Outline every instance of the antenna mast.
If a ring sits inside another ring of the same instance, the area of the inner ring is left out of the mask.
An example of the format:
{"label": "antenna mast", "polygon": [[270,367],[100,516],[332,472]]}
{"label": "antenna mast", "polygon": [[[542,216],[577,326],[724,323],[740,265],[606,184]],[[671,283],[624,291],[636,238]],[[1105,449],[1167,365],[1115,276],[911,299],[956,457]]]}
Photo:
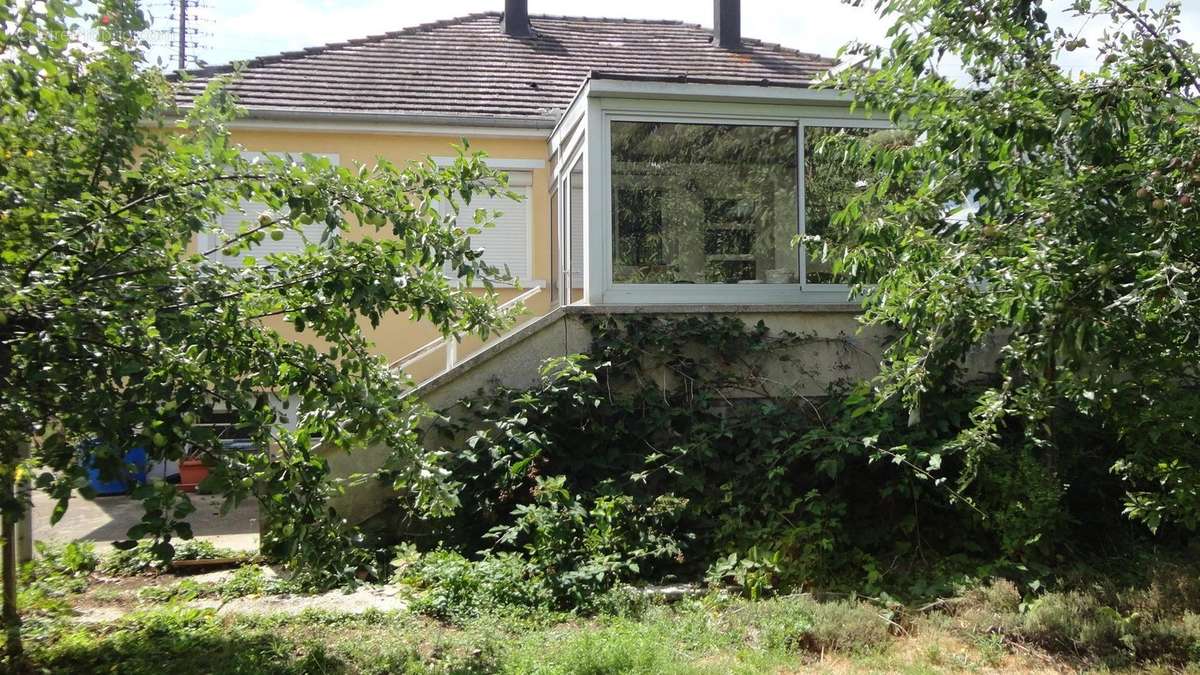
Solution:
{"label": "antenna mast", "polygon": [[197,14],[208,5],[206,0],[165,0],[151,8],[158,10],[158,14],[166,14],[163,18],[152,17],[154,28],[151,32],[153,43],[160,47],[164,47],[174,50],[176,54],[176,68],[183,70],[199,62],[195,53],[205,48],[201,40],[210,34],[200,31],[196,26],[205,20]]}
{"label": "antenna mast", "polygon": [[189,0],[177,0],[178,12],[178,69],[182,70],[186,69],[187,65],[188,29],[187,24],[188,12],[190,3]]}

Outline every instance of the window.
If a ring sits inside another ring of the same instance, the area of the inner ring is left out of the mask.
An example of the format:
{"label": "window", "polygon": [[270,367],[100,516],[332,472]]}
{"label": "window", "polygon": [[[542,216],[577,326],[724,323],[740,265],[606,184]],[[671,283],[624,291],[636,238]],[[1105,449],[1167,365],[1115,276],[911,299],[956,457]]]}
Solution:
{"label": "window", "polygon": [[[519,203],[504,195],[477,195],[471,203],[462,207],[458,215],[457,226],[465,231],[471,228],[480,229],[479,233],[470,235],[472,247],[484,250],[483,261],[502,270],[506,268],[515,279],[528,284],[532,279],[532,253],[531,249],[532,211],[531,205],[532,191],[532,173],[525,171],[510,171],[508,175],[510,189],[523,197]],[[495,218],[493,227],[481,228],[475,224],[475,212],[480,209],[501,214]]]}
{"label": "window", "polygon": [[799,257],[793,241],[798,232],[799,158],[798,126],[711,124],[646,121],[614,121],[611,130],[612,164],[613,284],[789,284],[798,282]]}
{"label": "window", "polygon": [[[315,222],[297,229],[285,229],[282,239],[277,240],[267,237],[250,249],[237,256],[224,255],[219,251],[213,254],[214,258],[220,260],[230,267],[241,268],[245,256],[261,259],[272,254],[300,253],[307,244],[320,242],[326,231],[326,225],[322,222]],[[218,223],[227,238],[235,237],[240,233],[257,226],[259,217],[268,210],[266,205],[255,202],[243,201],[236,210],[226,212],[220,218]],[[206,250],[215,249],[221,242],[220,235],[214,233],[209,235],[204,243]],[[339,156],[332,154],[308,153],[318,157],[325,157],[336,165]],[[264,157],[263,153],[245,152],[243,158],[252,160]],[[305,153],[290,153],[286,156],[293,161],[298,161]]]}

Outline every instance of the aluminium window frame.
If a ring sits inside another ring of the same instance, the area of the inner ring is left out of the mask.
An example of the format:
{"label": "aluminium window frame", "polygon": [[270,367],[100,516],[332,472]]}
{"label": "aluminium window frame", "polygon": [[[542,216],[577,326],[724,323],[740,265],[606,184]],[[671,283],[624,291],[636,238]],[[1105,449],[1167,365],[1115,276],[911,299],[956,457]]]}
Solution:
{"label": "aluminium window frame", "polygon": [[594,178],[585,179],[585,190],[598,192],[598,199],[586,197],[589,239],[600,245],[598,251],[588,251],[587,264],[595,268],[587,274],[592,287],[587,290],[588,302],[598,305],[711,304],[744,305],[843,305],[852,301],[849,285],[807,283],[807,252],[803,245],[796,247],[798,282],[786,284],[618,284],[613,282],[614,214],[612,208],[612,127],[614,122],[659,122],[689,124],[791,127],[796,128],[797,156],[797,235],[802,237],[806,230],[805,140],[808,127],[890,129],[896,126],[889,121],[852,111],[849,105],[834,101],[819,101],[815,104],[792,104],[729,102],[714,100],[678,100],[627,98],[595,98],[589,101],[589,160],[586,170],[594,172]]}

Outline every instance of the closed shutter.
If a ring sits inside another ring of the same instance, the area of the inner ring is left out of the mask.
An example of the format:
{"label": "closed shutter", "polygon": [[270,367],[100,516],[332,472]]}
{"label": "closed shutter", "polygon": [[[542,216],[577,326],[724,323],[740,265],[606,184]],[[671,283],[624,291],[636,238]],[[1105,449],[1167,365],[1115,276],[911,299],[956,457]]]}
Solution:
{"label": "closed shutter", "polygon": [[[212,255],[228,266],[238,268],[243,267],[243,258],[249,256],[261,261],[271,254],[285,254],[302,252],[308,243],[320,243],[327,226],[322,222],[314,222],[297,230],[285,229],[283,239],[275,240],[267,236],[255,246],[234,256],[228,256],[218,251]],[[236,210],[227,211],[219,218],[219,225],[228,237],[236,237],[240,232],[257,227],[259,216],[268,210],[266,205],[257,202],[243,201]],[[333,154],[309,153],[315,156],[328,158],[334,164],[338,164],[338,156]],[[250,160],[262,157],[262,153],[246,152],[243,157]],[[215,248],[220,242],[214,235],[210,240],[208,248]],[[303,153],[290,153],[288,157],[298,161]]]}
{"label": "closed shutter", "polygon": [[474,220],[476,209],[501,213],[495,218],[493,227],[481,228],[481,232],[470,236],[472,248],[483,249],[483,261],[502,270],[507,266],[511,275],[519,281],[527,282],[532,279],[530,247],[532,181],[529,172],[509,172],[509,189],[523,197],[519,203],[503,195],[490,196],[484,195],[477,196],[471,203],[460,210],[456,224],[462,229],[476,227]]}

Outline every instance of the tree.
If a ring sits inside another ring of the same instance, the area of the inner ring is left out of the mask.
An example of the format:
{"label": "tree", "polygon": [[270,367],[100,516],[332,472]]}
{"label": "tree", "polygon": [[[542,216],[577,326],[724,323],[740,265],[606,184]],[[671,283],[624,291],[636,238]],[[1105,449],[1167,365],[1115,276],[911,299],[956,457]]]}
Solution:
{"label": "tree", "polygon": [[[0,228],[0,469],[6,542],[29,505],[14,493],[14,484],[37,471],[36,484],[58,499],[53,518],[60,519],[75,491],[87,497],[86,460],[109,474],[121,468],[126,450],[142,446],[155,461],[199,454],[215,465],[210,483],[230,503],[258,497],[269,529],[263,543],[268,552],[317,574],[351,575],[373,562],[370,553],[354,547],[355,530],[339,523],[326,502],[333,487],[316,444],[346,450],[383,442],[403,456],[413,447],[420,410],[406,398],[407,379],[374,354],[363,329],[390,314],[414,314],[446,333],[486,335],[503,323],[491,282],[506,277],[486,264],[438,204],[460,208],[476,193],[508,194],[504,178],[471,154],[442,169],[431,161],[400,167],[383,160],[372,166],[338,167],[319,157],[244,159],[225,128],[238,111],[221,82],[213,85],[179,123],[173,123],[172,83],[143,60],[143,15],[132,0],[104,0],[94,15],[82,16],[65,0],[0,4]],[[189,538],[187,497],[170,486],[140,488],[147,514],[128,537],[155,539],[158,553],[170,557],[172,537]],[[315,222],[323,233],[297,254],[254,256],[262,242],[309,230]],[[12,553],[4,559],[5,604],[10,658],[20,652]],[[252,449],[226,448],[205,420],[216,409],[226,411]],[[248,201],[270,208],[232,235],[215,225],[221,215]],[[96,32],[91,45],[81,41],[81,20]],[[410,461],[412,481],[427,474]],[[495,215],[479,212],[475,221],[486,224]],[[212,247],[197,244],[217,236]]]}
{"label": "tree", "polygon": [[[1068,13],[1095,26],[1109,25],[1098,45],[1063,29],[1038,0],[890,0],[875,7],[894,22],[887,47],[851,46],[846,53],[859,65],[840,72],[831,83],[850,92],[860,108],[888,116],[916,142],[891,146],[859,144],[859,158],[871,161],[876,176],[835,218],[844,233],[833,256],[864,298],[866,322],[897,329],[875,387],[878,400],[903,399],[916,425],[949,384],[967,379],[966,359],[998,342],[998,373],[980,391],[970,423],[952,444],[922,450],[920,466],[957,482],[959,492],[986,500],[989,466],[1009,466],[1010,491],[998,517],[1025,518],[1028,526],[1009,546],[1019,550],[1064,517],[1063,498],[1079,480],[1067,467],[1093,461],[1125,482],[1125,513],[1155,530],[1167,522],[1193,529],[1200,521],[1200,217],[1200,118],[1196,104],[1200,59],[1191,45],[1180,39],[1178,2],[1153,10],[1114,0],[1074,0]],[[1062,52],[1094,48],[1095,68],[1073,73],[1059,64]],[[955,59],[961,63],[961,79],[939,72]],[[915,461],[915,450],[899,449]]]}

